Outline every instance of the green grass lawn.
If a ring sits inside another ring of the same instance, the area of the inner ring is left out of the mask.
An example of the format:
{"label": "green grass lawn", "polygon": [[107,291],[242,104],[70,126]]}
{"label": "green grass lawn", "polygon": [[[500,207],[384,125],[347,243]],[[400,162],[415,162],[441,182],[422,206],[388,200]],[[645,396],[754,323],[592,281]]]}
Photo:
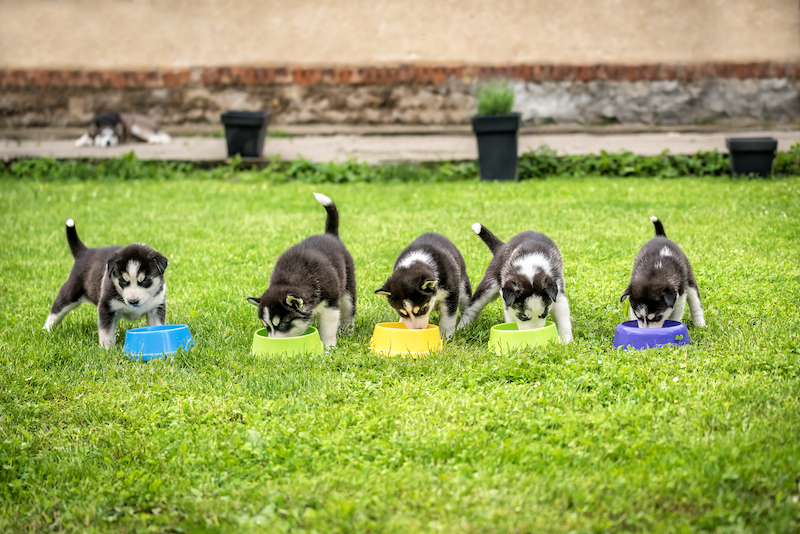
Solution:
{"label": "green grass lawn", "polygon": [[[0,531],[222,532],[303,530],[321,532],[569,532],[635,531],[796,532],[800,527],[800,251],[800,180],[656,179],[583,178],[488,184],[475,181],[428,184],[281,185],[210,180],[34,182],[0,179]],[[384,299],[373,294],[390,272],[397,253],[420,232],[437,231],[451,238],[464,254],[474,288],[491,256],[469,227],[478,220],[504,240],[524,229],[540,230],[554,239],[563,254],[575,342],[499,357],[486,349],[490,325],[503,321],[499,301],[487,307],[475,325],[457,333],[442,352],[419,360],[377,357],[366,349],[375,323],[395,319]],[[120,322],[116,350],[98,348],[95,308],[79,307],[49,336],[41,330],[50,307],[73,262],[64,235],[64,221],[71,217],[88,247],[143,241],[168,256],[168,322],[189,324],[197,346],[190,352],[146,363],[129,360],[120,350],[125,329],[145,324]],[[324,228],[325,213],[311,191],[330,195],[341,211],[341,236],[355,258],[358,288],[356,325],[334,350],[320,356],[255,357],[248,353],[258,318],[244,298],[263,292],[276,257],[291,244]],[[691,346],[626,353],[612,349],[614,327],[625,318],[620,300],[637,249],[654,234],[648,217],[656,214],[693,263],[705,307],[707,330],[690,327]]]}

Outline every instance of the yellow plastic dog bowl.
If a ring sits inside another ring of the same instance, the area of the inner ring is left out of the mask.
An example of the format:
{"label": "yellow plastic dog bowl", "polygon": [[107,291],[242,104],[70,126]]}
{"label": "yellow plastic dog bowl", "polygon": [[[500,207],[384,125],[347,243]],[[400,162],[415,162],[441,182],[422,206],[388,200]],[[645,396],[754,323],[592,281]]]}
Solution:
{"label": "yellow plastic dog bowl", "polygon": [[305,334],[300,336],[283,338],[269,338],[267,328],[262,328],[255,332],[253,340],[252,351],[253,355],[288,354],[286,355],[305,353],[322,353],[322,345],[318,330],[314,327],[309,327]]}
{"label": "yellow plastic dog bowl", "polygon": [[491,328],[488,346],[497,354],[530,347],[546,345],[548,343],[558,341],[558,336],[555,323],[551,321],[547,321],[544,327],[538,329],[528,330],[519,330],[516,323],[512,322],[495,325]]}
{"label": "yellow plastic dog bowl", "polygon": [[370,343],[370,349],[376,353],[389,356],[404,356],[417,357],[424,356],[429,352],[441,350],[442,343],[438,326],[430,325],[424,330],[409,330],[403,323],[397,322],[378,323],[374,329],[373,336]]}

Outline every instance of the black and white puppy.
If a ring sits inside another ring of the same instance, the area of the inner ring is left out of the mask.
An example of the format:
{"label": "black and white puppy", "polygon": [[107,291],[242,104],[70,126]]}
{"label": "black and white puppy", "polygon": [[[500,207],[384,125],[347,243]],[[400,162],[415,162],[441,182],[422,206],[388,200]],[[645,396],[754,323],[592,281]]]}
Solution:
{"label": "black and white puppy", "polygon": [[482,280],[476,290],[458,325],[460,329],[472,323],[487,304],[502,293],[505,322],[515,322],[521,331],[545,327],[547,315],[552,315],[561,343],[570,343],[573,338],[569,304],[565,291],[562,257],[555,243],[542,233],[527,231],[518,234],[505,244],[478,222],[471,227],[492,252],[493,257]]}
{"label": "black and white puppy", "polygon": [[639,328],[661,328],[666,319],[681,321],[687,300],[693,321],[696,326],[705,326],[704,315],[697,285],[690,262],[682,250],[673,242],[667,238],[662,224],[658,218],[651,217],[655,230],[655,237],[650,240],[640,249],[634,261],[630,283],[621,297],[621,302],[630,297],[630,317],[638,323]]}
{"label": "black and white puppy", "polygon": [[131,113],[101,112],[93,118],[86,133],[76,141],[75,146],[92,146],[107,147],[125,143],[129,140],[142,141],[151,144],[165,144],[171,142],[171,137],[165,132],[160,127],[155,121],[143,115]]}
{"label": "black and white puppy", "polygon": [[66,221],[66,235],[74,260],[74,264],[66,281],[60,289],[44,326],[45,330],[50,331],[59,324],[67,314],[83,303],[89,302],[97,306],[99,342],[102,347],[109,348],[115,344],[116,338],[115,327],[120,318],[135,321],[146,315],[148,326],[163,325],[166,319],[166,286],[164,272],[168,264],[167,258],[148,246],[137,243],[126,246],[110,246],[99,248],[87,248],[78,236],[73,220]]}
{"label": "black and white puppy", "polygon": [[410,329],[427,329],[431,312],[435,310],[440,310],[439,328],[441,336],[448,339],[455,331],[458,310],[462,312],[473,294],[462,255],[454,244],[444,236],[436,233],[426,233],[416,239],[402,251],[395,262],[392,274],[382,286],[374,293],[387,296],[389,304],[400,316],[400,320]]}
{"label": "black and white puppy", "polygon": [[326,209],[327,215],[324,234],[314,235],[288,249],[278,259],[271,276],[268,289],[258,298],[249,296],[248,301],[258,308],[258,316],[269,333],[269,337],[292,337],[304,334],[313,321],[317,319],[321,341],[326,348],[336,346],[338,329],[348,329],[354,320],[356,300],[356,285],[354,263],[352,257],[338,236],[339,217],[337,208],[329,197],[314,192],[315,199]]}

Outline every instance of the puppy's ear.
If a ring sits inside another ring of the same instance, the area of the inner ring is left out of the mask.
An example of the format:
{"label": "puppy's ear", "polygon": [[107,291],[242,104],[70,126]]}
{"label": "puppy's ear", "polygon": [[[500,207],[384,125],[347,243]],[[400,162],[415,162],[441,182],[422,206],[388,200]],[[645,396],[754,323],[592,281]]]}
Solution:
{"label": "puppy's ear", "polygon": [[673,307],[677,299],[677,292],[673,289],[668,289],[663,292],[662,299],[669,307]]}
{"label": "puppy's ear", "polygon": [[420,291],[427,293],[434,293],[436,289],[437,280],[424,280],[420,286]]}
{"label": "puppy's ear", "polygon": [[388,287],[388,279],[387,282],[380,288],[376,290],[375,289],[375,294],[380,295],[387,296],[387,297],[391,296],[391,293]]}
{"label": "puppy's ear", "polygon": [[512,305],[515,301],[518,295],[519,295],[519,291],[514,287],[512,286],[502,287],[502,295],[505,306],[508,307]]}
{"label": "puppy's ear", "polygon": [[157,254],[154,260],[159,271],[162,276],[169,263],[167,258],[161,254]]}
{"label": "puppy's ear", "polygon": [[287,295],[286,300],[286,305],[292,307],[296,308],[298,310],[302,309],[303,305],[303,299],[301,298],[290,295]]}
{"label": "puppy's ear", "polygon": [[257,307],[261,306],[260,305],[260,299],[259,299],[255,297],[247,297],[246,301]]}
{"label": "puppy's ear", "polygon": [[630,296],[631,293],[631,289],[630,284],[625,290],[621,297],[620,302],[624,302],[628,296]]}
{"label": "puppy's ear", "polygon": [[115,267],[116,262],[113,258],[108,261],[107,266],[107,274],[109,278],[111,278],[114,267]]}
{"label": "puppy's ear", "polygon": [[557,297],[558,292],[558,288],[556,283],[550,277],[544,285],[544,290],[551,302],[555,302]]}

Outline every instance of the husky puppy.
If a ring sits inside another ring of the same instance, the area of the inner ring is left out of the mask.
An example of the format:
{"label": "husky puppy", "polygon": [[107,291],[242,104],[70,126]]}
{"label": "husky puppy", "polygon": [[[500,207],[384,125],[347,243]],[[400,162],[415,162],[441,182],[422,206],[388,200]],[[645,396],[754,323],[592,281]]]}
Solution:
{"label": "husky puppy", "polygon": [[326,209],[327,215],[324,234],[314,235],[285,251],[278,259],[271,276],[268,289],[258,298],[249,296],[248,301],[258,308],[258,316],[269,333],[269,337],[292,337],[304,334],[313,321],[317,318],[321,340],[326,348],[336,346],[338,329],[346,329],[353,323],[356,303],[356,285],[353,259],[338,235],[339,217],[337,208],[329,197],[314,192],[315,199]]}
{"label": "husky puppy", "polygon": [[76,141],[75,146],[92,146],[107,147],[125,143],[129,140],[142,141],[151,144],[166,144],[171,141],[171,137],[159,127],[157,123],[148,117],[139,114],[129,113],[101,112],[93,118],[86,133]]}
{"label": "husky puppy", "polygon": [[630,283],[621,296],[621,303],[630,296],[630,317],[638,323],[639,328],[661,328],[666,319],[681,321],[684,313],[685,305],[688,299],[691,316],[695,325],[705,326],[704,315],[697,284],[689,260],[678,246],[667,238],[662,224],[658,218],[651,217],[655,230],[655,236],[640,249],[634,261]]}
{"label": "husky puppy", "polygon": [[448,338],[455,332],[457,311],[463,311],[472,294],[471,287],[462,255],[454,244],[444,236],[436,233],[425,233],[416,239],[402,251],[395,262],[392,274],[382,286],[374,293],[387,296],[389,304],[400,316],[400,320],[410,329],[427,329],[431,312],[435,310],[440,310],[439,328],[443,338]]}
{"label": "husky puppy", "polygon": [[554,320],[560,340],[565,344],[573,340],[569,303],[565,291],[562,257],[555,243],[545,235],[534,231],[523,231],[504,244],[490,231],[478,222],[471,227],[492,252],[493,257],[458,325],[459,329],[472,323],[487,304],[502,293],[505,322],[515,322],[521,331],[544,327],[549,313]]}
{"label": "husky puppy", "polygon": [[116,342],[115,327],[120,318],[135,321],[146,315],[148,326],[164,325],[166,317],[166,287],[164,272],[168,264],[167,258],[148,246],[138,243],[126,246],[110,246],[99,248],[87,248],[79,238],[73,220],[66,221],[66,235],[74,259],[74,263],[67,280],[60,289],[43,329],[49,332],[58,325],[68,313],[83,303],[90,302],[98,307],[98,328],[100,345],[105,348],[111,348]]}

